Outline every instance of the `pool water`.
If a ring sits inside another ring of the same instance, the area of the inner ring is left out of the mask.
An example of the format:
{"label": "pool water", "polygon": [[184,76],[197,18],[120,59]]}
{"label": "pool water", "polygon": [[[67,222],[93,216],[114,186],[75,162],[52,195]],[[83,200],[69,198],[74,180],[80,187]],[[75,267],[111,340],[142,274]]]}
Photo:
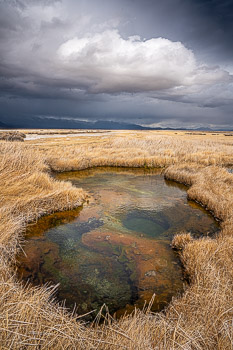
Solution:
{"label": "pool water", "polygon": [[28,228],[23,252],[18,255],[18,273],[24,281],[29,281],[34,285],[40,285],[48,282],[59,285],[56,297],[60,300],[64,300],[67,307],[71,308],[76,307],[79,314],[85,314],[95,309],[88,317],[94,317],[102,305],[106,304],[111,314],[119,317],[126,312],[132,311],[135,306],[141,308],[155,295],[152,311],[158,311],[168,304],[172,297],[182,291],[183,286],[182,269],[176,254],[170,247],[172,238],[175,234],[185,230],[192,233],[196,238],[205,235],[212,235],[219,230],[218,225],[212,216],[195,203],[187,200],[186,187],[170,181],[165,181],[160,171],[152,171],[139,169],[103,168],[98,168],[90,170],[58,174],[57,179],[71,181],[75,186],[81,187],[90,193],[89,200],[81,208],[61,213],[56,213],[42,218]]}

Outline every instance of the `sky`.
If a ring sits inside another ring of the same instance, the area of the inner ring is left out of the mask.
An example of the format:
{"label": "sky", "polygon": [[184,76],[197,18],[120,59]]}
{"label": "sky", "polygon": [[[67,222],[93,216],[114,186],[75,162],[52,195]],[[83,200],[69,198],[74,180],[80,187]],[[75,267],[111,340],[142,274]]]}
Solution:
{"label": "sky", "polygon": [[140,124],[144,126],[186,128],[209,127],[215,129],[233,129],[233,0],[34,0],[0,0],[0,121],[10,124],[24,127],[43,126],[49,121],[80,120],[88,121],[105,120]]}

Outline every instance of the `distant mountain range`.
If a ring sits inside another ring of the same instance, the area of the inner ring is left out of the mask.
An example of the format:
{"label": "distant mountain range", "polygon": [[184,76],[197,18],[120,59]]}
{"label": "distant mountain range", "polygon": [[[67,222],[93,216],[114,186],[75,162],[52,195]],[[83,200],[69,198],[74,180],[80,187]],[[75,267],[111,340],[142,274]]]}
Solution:
{"label": "distant mountain range", "polygon": [[[194,129],[186,128],[177,128],[147,127],[136,124],[112,121],[106,121],[100,120],[93,122],[89,122],[77,120],[69,119],[59,119],[45,118],[41,119],[39,118],[35,118],[30,125],[12,125],[4,123],[0,121],[0,129],[12,129],[16,128],[35,129],[84,129],[107,130],[178,130],[209,131],[216,131],[206,127],[207,128],[202,127]],[[220,131],[233,131],[233,130],[229,130],[221,129]]]}

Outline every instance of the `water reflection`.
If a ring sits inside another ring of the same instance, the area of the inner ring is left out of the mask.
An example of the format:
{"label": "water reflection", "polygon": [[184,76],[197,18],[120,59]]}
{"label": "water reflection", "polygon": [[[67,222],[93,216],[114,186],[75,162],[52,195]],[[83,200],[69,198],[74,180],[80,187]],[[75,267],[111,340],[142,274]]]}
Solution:
{"label": "water reflection", "polygon": [[200,207],[189,203],[186,198],[186,191],[184,186],[165,182],[159,171],[130,170],[105,168],[72,173],[65,173],[57,175],[59,179],[72,181],[75,186],[82,187],[90,193],[90,200],[79,209],[63,213],[56,213],[41,219],[27,230],[27,238],[24,248],[25,254],[18,255],[18,271],[23,280],[29,280],[34,284],[41,284],[47,282],[60,283],[58,298],[66,301],[66,305],[70,307],[77,305],[79,313],[85,313],[94,309],[98,310],[103,303],[107,304],[111,313],[116,312],[117,317],[126,311],[132,311],[135,305],[142,308],[145,301],[149,301],[155,292],[156,296],[152,310],[157,311],[164,307],[178,291],[182,290],[182,271],[176,256],[170,247],[170,242],[174,234],[184,230],[190,231],[193,235],[212,234],[218,230],[217,225],[213,218]]}

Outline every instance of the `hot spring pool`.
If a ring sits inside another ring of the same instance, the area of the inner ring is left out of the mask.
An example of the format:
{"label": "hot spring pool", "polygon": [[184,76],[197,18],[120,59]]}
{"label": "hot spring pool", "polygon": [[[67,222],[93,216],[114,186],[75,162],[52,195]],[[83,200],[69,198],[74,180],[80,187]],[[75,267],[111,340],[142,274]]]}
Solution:
{"label": "hot spring pool", "polygon": [[70,181],[76,186],[82,188],[90,193],[90,200],[81,208],[44,217],[28,228],[23,252],[18,255],[18,273],[24,281],[28,280],[34,285],[40,285],[48,282],[59,285],[57,296],[58,300],[66,300],[66,306],[72,308],[76,305],[78,313],[83,314],[95,309],[93,317],[104,303],[108,306],[110,312],[118,317],[127,311],[132,311],[135,306],[141,308],[155,293],[155,301],[151,311],[160,311],[182,288],[183,284],[181,267],[178,258],[170,246],[173,235],[184,230],[191,232],[194,236],[211,235],[218,231],[218,225],[212,216],[195,203],[187,201],[186,187],[169,181],[165,181],[160,171],[148,171],[139,169],[103,168],[55,175],[57,179]]}

